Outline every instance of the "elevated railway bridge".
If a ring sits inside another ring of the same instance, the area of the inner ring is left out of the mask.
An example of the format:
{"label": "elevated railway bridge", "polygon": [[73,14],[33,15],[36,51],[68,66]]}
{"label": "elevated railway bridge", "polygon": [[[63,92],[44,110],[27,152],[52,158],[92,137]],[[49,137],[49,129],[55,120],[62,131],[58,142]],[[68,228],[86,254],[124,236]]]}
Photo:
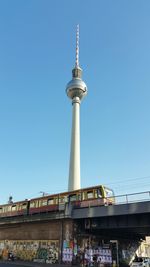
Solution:
{"label": "elevated railway bridge", "polygon": [[[119,248],[122,254],[112,253],[112,257],[121,259],[122,255],[129,261],[133,255],[129,256],[129,250],[126,248],[130,247],[130,251],[134,254],[142,240],[144,240],[146,236],[150,236],[150,191],[140,193],[116,196],[115,204],[106,206],[91,206],[79,208],[75,207],[70,203],[67,204],[60,207],[59,211],[19,216],[12,217],[0,218],[0,252],[2,247],[11,247],[11,250],[14,245],[16,250],[16,244],[24,244],[24,246],[31,244],[34,246],[34,242],[36,242],[36,246],[41,246],[42,242],[48,246],[48,248],[52,246],[57,247],[58,258],[65,261],[65,253],[72,250],[77,252],[77,247],[84,248],[100,247],[105,249],[110,248],[110,244],[115,245],[115,251],[118,250],[118,245],[119,243]],[[29,255],[29,247],[28,249],[28,253],[25,254],[27,258]],[[150,254],[150,247],[148,253]]]}
{"label": "elevated railway bridge", "polygon": [[11,217],[0,218],[0,229],[9,226],[9,225],[22,224],[53,221],[56,220],[60,220],[70,219],[79,224],[80,231],[89,230],[101,233],[105,236],[105,233],[112,235],[115,237],[126,237],[129,235],[137,239],[143,239],[150,234],[150,190],[145,192],[115,196],[115,204],[111,205],[99,206],[90,206],[90,202],[88,207],[75,207],[70,203],[65,205],[61,205],[59,211],[35,214],[33,215],[27,215]]}
{"label": "elevated railway bridge", "polygon": [[84,208],[74,209],[72,211],[72,218],[78,221],[81,227],[81,222],[84,223],[87,229],[91,229],[91,232],[95,232],[97,234],[109,235],[113,238],[124,238],[131,237],[135,239],[144,239],[145,237],[150,235],[150,191],[132,194],[116,196],[116,203],[112,205],[106,206],[101,206]]}

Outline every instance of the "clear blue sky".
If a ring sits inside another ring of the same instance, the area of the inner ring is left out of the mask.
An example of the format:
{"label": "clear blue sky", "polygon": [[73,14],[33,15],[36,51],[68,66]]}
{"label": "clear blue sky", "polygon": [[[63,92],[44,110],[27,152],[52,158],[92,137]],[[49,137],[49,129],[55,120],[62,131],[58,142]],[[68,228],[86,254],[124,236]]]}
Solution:
{"label": "clear blue sky", "polygon": [[71,130],[71,124],[72,108],[70,100],[66,97],[65,88],[67,83],[71,78],[71,71],[75,62],[75,37],[76,25],[80,23],[80,65],[83,70],[83,79],[88,87],[88,94],[81,105],[81,169],[82,187],[103,184],[109,185],[117,194],[150,190],[150,0],[121,0],[85,0],[81,1],[63,0],[29,0],[0,0],[0,7],[0,203],[7,202],[9,194],[13,195],[14,200],[20,200],[40,196],[39,192],[44,191],[50,193],[54,193],[67,190],[69,165]]}

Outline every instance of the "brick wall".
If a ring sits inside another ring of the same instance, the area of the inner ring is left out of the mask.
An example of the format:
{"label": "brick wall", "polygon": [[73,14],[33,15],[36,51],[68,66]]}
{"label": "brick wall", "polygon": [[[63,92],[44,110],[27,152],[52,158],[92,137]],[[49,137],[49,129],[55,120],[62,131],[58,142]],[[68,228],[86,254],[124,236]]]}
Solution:
{"label": "brick wall", "polygon": [[19,223],[6,225],[0,226],[0,240],[45,240],[59,240],[62,235],[62,226],[64,229],[63,233],[64,232],[66,231],[66,223],[70,225],[71,221],[65,220],[62,224],[62,220],[50,220],[52,221],[44,222],[37,222]]}

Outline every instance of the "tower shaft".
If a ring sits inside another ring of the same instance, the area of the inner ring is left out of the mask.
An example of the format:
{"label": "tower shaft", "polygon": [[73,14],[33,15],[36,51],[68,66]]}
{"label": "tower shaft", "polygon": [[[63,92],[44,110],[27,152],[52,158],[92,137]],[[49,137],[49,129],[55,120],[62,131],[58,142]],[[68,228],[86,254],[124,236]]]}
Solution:
{"label": "tower shaft", "polygon": [[71,145],[70,159],[69,176],[68,191],[71,191],[76,190],[81,188],[80,181],[80,101],[79,97],[74,97],[72,103],[73,107],[72,114],[72,126]]}

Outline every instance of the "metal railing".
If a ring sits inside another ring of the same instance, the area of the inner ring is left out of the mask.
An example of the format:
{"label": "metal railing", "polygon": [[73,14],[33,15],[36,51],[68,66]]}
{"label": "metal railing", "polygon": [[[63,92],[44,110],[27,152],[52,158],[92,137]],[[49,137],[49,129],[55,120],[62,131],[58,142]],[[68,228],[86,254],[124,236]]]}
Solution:
{"label": "metal railing", "polygon": [[72,207],[74,209],[79,208],[83,208],[101,206],[117,205],[122,204],[134,203],[150,201],[150,191],[146,191],[144,192],[132,193],[128,194],[116,195],[112,197],[113,196],[103,198],[89,199],[88,199],[84,201],[80,201],[76,204],[73,204]]}
{"label": "metal railing", "polygon": [[113,204],[121,204],[134,203],[139,202],[150,201],[150,191],[146,191],[144,192],[132,193],[128,194],[118,195],[114,196],[115,200],[115,203]]}

